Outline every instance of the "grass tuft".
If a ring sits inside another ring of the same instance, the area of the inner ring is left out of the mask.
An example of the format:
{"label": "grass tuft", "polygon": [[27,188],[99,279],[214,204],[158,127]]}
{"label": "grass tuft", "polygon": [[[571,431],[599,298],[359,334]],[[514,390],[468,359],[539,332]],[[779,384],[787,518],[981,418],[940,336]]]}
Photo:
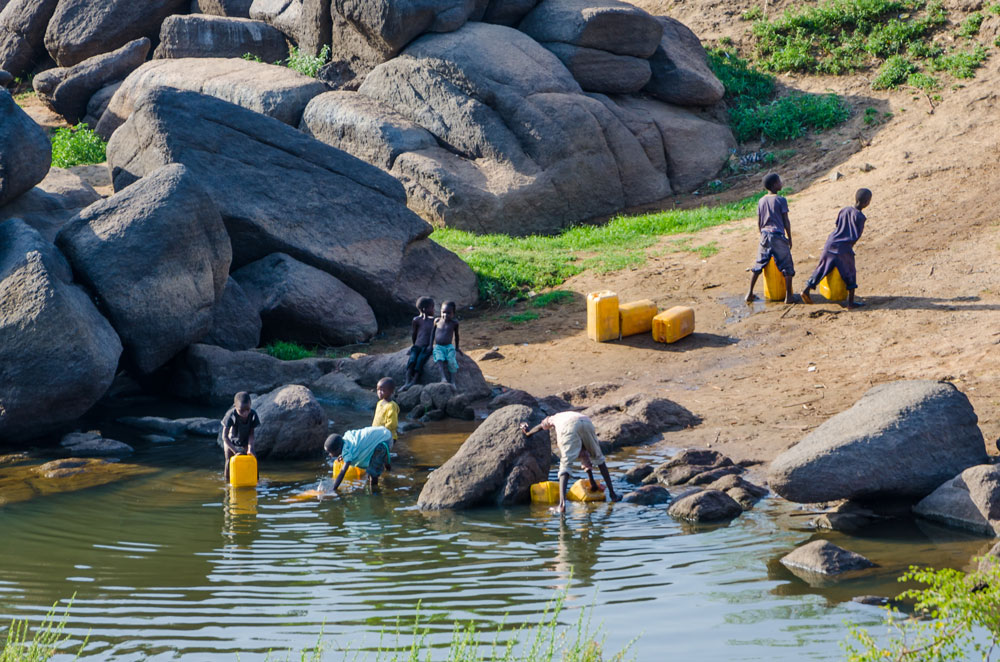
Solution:
{"label": "grass tuft", "polygon": [[264,351],[271,356],[284,361],[289,361],[315,357],[319,355],[316,351],[303,346],[297,343],[284,341],[273,341],[264,347]]}
{"label": "grass tuft", "polygon": [[299,73],[313,78],[317,77],[320,69],[326,64],[330,57],[330,47],[326,44],[317,56],[312,56],[301,52],[298,48],[293,46],[290,50],[290,55],[284,64],[289,68]]}
{"label": "grass tuft", "polygon": [[540,317],[538,313],[531,311],[526,311],[524,312],[515,314],[508,316],[508,321],[515,324],[521,324],[527,322],[536,320]]}
{"label": "grass tuft", "polygon": [[554,290],[549,292],[539,295],[530,300],[529,305],[536,308],[544,308],[554,304],[560,304],[573,298],[573,293],[565,290]]}
{"label": "grass tuft", "polygon": [[74,127],[58,127],[51,136],[52,150],[52,165],[61,168],[67,168],[72,166],[101,163],[106,161],[106,143],[92,130],[86,124],[82,123]]}
{"label": "grass tuft", "polygon": [[[46,662],[64,649],[71,638],[64,631],[71,603],[57,623],[54,618],[55,604],[40,624],[32,630],[27,621],[14,620],[8,628],[0,654],[0,662]],[[87,643],[85,638],[73,659],[78,659]]]}
{"label": "grass tuft", "polygon": [[906,81],[910,75],[917,71],[917,67],[905,57],[900,55],[894,55],[886,60],[873,80],[871,84],[872,89],[878,90],[895,89]]}

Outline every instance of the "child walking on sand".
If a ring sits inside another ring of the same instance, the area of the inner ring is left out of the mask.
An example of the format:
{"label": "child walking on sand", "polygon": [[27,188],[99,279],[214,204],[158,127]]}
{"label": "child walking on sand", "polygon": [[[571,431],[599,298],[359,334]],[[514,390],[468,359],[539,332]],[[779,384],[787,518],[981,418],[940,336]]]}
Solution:
{"label": "child walking on sand", "polygon": [[811,291],[836,267],[845,283],[848,291],[848,308],[852,309],[865,304],[854,299],[857,286],[857,276],[853,246],[861,238],[867,217],[861,211],[871,203],[872,193],[867,187],[856,190],[854,206],[843,207],[838,214],[835,228],[826,241],[820,260],[801,295],[804,302],[812,304]]}
{"label": "child walking on sand", "polygon": [[260,424],[260,420],[256,411],[251,408],[251,398],[247,392],[239,392],[234,397],[234,405],[226,414],[222,422],[223,431],[222,436],[224,451],[224,478],[228,483],[230,458],[235,455],[244,454],[254,455],[253,448],[255,437],[254,431]]}
{"label": "child walking on sand", "polygon": [[416,306],[419,314],[413,318],[411,327],[412,333],[412,345],[410,349],[406,369],[406,379],[400,391],[405,391],[417,382],[424,366],[432,354],[434,329],[435,321],[433,316],[434,312],[434,300],[429,297],[424,296],[417,299]]}
{"label": "child walking on sand", "polygon": [[439,369],[442,382],[455,384],[454,374],[459,370],[457,356],[462,353],[459,347],[459,323],[454,320],[455,310],[455,302],[447,301],[442,304],[440,317],[434,321],[433,352],[433,358]]}
{"label": "child walking on sand", "polygon": [[395,390],[395,385],[394,380],[389,377],[385,377],[380,379],[377,385],[376,390],[379,400],[376,407],[372,423],[373,427],[381,426],[386,428],[391,432],[393,440],[397,439],[399,405],[391,399]]}
{"label": "child walking on sand", "polygon": [[786,198],[777,194],[782,188],[781,178],[775,173],[770,173],[764,177],[763,184],[768,193],[758,201],[758,227],[761,233],[758,258],[750,270],[752,274],[748,292],[745,300],[750,303],[756,299],[753,290],[762,271],[773,256],[777,267],[785,278],[786,292],[785,303],[794,303],[792,281],[795,272],[791,253],[792,245],[792,237],[788,212],[788,204]]}
{"label": "child walking on sand", "polygon": [[600,447],[592,421],[581,412],[567,411],[552,415],[543,419],[539,425],[529,430],[527,423],[522,423],[520,427],[525,436],[530,436],[541,430],[555,430],[556,442],[560,452],[560,463],[558,472],[560,488],[560,501],[558,506],[552,510],[564,514],[566,507],[565,502],[571,463],[580,457],[581,464],[588,476],[591,490],[595,491],[599,489],[593,475],[593,464],[596,463],[603,477],[612,501],[618,501],[622,498],[615,493],[602,451]]}

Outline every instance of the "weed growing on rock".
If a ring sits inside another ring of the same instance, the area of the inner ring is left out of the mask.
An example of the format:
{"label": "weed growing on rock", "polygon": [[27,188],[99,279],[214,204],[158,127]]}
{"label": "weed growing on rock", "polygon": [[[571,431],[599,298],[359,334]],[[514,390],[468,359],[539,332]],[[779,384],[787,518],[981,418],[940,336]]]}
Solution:
{"label": "weed growing on rock", "polygon": [[304,75],[315,78],[324,64],[326,64],[330,57],[330,47],[325,45],[317,56],[312,56],[301,52],[298,48],[293,46],[290,50],[290,54],[285,62],[285,66]]}
{"label": "weed growing on rock", "polygon": [[52,149],[52,166],[63,168],[79,165],[102,163],[106,160],[106,143],[92,130],[86,124],[82,123],[74,127],[63,127],[57,128],[51,137]]}
{"label": "weed growing on rock", "polygon": [[263,61],[261,57],[257,55],[248,52],[241,55],[242,59],[246,61],[262,63]]}

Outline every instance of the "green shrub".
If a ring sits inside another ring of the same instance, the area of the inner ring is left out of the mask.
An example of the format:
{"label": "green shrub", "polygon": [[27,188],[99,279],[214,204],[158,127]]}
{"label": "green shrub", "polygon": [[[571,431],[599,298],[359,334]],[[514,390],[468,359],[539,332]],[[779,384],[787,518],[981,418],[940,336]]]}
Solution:
{"label": "green shrub", "polygon": [[985,10],[990,13],[996,15],[1000,15],[1000,2],[999,2],[992,5],[988,6]]}
{"label": "green shrub", "polygon": [[541,294],[530,300],[530,306],[537,308],[544,308],[554,304],[560,304],[573,298],[573,293],[565,290],[554,290],[549,292]]}
{"label": "green shrub", "polygon": [[774,141],[795,139],[805,134],[808,129],[821,130],[829,129],[846,120],[850,115],[850,109],[841,98],[834,94],[793,94],[776,100],[766,105],[754,107],[739,106],[730,110],[731,121],[737,140],[741,142],[761,137]]}
{"label": "green shrub", "polygon": [[324,64],[326,64],[330,57],[330,47],[325,45],[320,52],[318,56],[313,56],[303,53],[296,47],[291,47],[289,56],[285,62],[285,66],[304,75],[315,78]]}
{"label": "green shrub", "polygon": [[268,354],[281,360],[288,361],[314,357],[317,356],[317,352],[294,342],[278,341],[273,341],[264,347],[264,351]]}
{"label": "green shrub", "polygon": [[764,13],[763,8],[759,5],[755,5],[741,14],[741,20],[746,21],[757,21],[764,18]]}
{"label": "green shrub", "polygon": [[906,82],[908,86],[913,87],[928,93],[939,90],[941,86],[937,78],[922,72],[917,72],[909,75]]}
{"label": "green shrub", "polygon": [[532,311],[527,311],[509,316],[508,319],[511,323],[519,324],[539,319],[539,314]]}
{"label": "green shrub", "polygon": [[971,39],[975,37],[979,34],[980,28],[985,17],[981,12],[975,12],[969,16],[961,25],[957,33],[958,37],[963,37],[967,39]]}
{"label": "green shrub", "polygon": [[926,59],[935,57],[943,53],[943,48],[936,44],[926,41],[918,41],[910,44],[907,50],[907,54],[911,57],[921,59]]}
{"label": "green shrub", "polygon": [[908,76],[916,71],[916,66],[905,57],[898,54],[887,59],[876,75],[871,84],[872,89],[879,90],[894,89],[907,80]]}
{"label": "green shrub", "polygon": [[63,127],[57,128],[51,137],[52,149],[52,165],[61,168],[66,168],[77,165],[94,164],[106,161],[106,143],[92,130],[82,123],[74,127]]}
{"label": "green shrub", "polygon": [[987,60],[988,53],[983,45],[976,45],[971,51],[959,52],[953,52],[939,56],[931,60],[931,68],[935,71],[946,71],[956,78],[964,79],[973,78],[976,70]]}
{"label": "green shrub", "polygon": [[262,58],[258,55],[247,52],[242,55],[242,59],[246,61],[262,63],[263,62]]}

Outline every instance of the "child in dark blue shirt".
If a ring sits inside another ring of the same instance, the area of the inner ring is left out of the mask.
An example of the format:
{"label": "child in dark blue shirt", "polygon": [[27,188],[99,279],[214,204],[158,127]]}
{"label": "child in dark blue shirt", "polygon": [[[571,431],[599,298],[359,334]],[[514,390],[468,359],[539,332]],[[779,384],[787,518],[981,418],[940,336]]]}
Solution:
{"label": "child in dark blue shirt", "polygon": [[812,304],[811,291],[836,267],[845,283],[848,291],[848,308],[852,309],[864,304],[855,301],[854,297],[857,286],[857,276],[853,246],[861,238],[867,217],[861,211],[871,203],[872,193],[867,187],[856,190],[856,201],[854,205],[842,208],[838,215],[835,229],[828,237],[818,264],[801,295],[804,302]]}
{"label": "child in dark blue shirt", "polygon": [[785,277],[786,294],[784,303],[794,303],[792,281],[795,272],[791,253],[792,239],[787,200],[778,194],[782,187],[781,178],[775,173],[769,173],[763,180],[764,188],[769,192],[758,202],[758,226],[761,233],[758,258],[750,270],[752,274],[748,292],[745,300],[750,303],[756,299],[753,290],[761,273],[773,256],[777,267]]}

